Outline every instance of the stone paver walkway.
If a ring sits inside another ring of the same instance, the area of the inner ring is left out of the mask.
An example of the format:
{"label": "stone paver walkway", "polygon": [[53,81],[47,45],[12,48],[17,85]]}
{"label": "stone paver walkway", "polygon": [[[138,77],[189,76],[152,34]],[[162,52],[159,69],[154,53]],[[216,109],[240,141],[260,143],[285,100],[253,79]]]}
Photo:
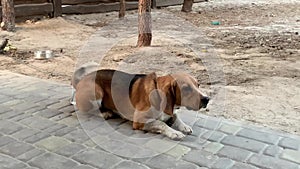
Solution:
{"label": "stone paver walkway", "polygon": [[77,115],[73,106],[68,103],[71,95],[71,88],[67,85],[54,83],[5,71],[0,71],[0,169],[7,169],[66,169],[123,168],[195,168],[246,169],[263,168],[286,169],[300,169],[300,137],[252,126],[246,126],[240,123],[204,116],[195,117],[195,112],[182,111],[181,115],[184,121],[193,125],[194,133],[180,142],[173,141],[158,135],[131,130],[130,122],[120,119],[105,121],[98,117],[91,115]]}

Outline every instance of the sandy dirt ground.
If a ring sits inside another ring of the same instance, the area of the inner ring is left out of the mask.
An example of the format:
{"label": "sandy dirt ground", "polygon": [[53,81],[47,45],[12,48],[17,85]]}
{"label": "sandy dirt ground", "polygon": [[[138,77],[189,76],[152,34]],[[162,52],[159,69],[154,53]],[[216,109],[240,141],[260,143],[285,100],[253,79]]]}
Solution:
{"label": "sandy dirt ground", "polygon": [[[295,0],[250,0],[237,1],[231,0],[216,0],[208,2],[195,4],[192,12],[188,14],[180,12],[181,6],[176,6],[158,9],[162,12],[171,13],[193,24],[201,29],[214,48],[215,53],[222,59],[226,93],[225,110],[220,112],[210,111],[219,103],[213,102],[206,111],[201,112],[209,115],[253,123],[300,135],[300,16],[300,2]],[[100,28],[117,19],[118,14],[115,12],[103,14],[71,15],[53,19],[18,24],[16,33],[0,32],[0,39],[9,38],[12,45],[18,48],[17,52],[0,55],[0,69],[65,83],[70,83],[70,79],[75,67],[78,55],[90,36]],[[157,35],[153,37],[153,47],[139,49],[135,48],[136,37],[124,41],[109,51],[102,63],[104,68],[116,68],[130,72],[137,72],[141,73],[155,71],[159,74],[164,74],[176,71],[185,71],[194,75],[201,83],[203,89],[213,98],[219,95],[213,89],[218,82],[212,83],[204,65],[184,44],[177,43],[168,38]],[[48,60],[35,60],[32,53],[37,50],[50,50],[54,52],[55,58]],[[221,25],[212,25],[211,21],[219,21]],[[128,14],[136,14],[136,11],[129,11]]]}

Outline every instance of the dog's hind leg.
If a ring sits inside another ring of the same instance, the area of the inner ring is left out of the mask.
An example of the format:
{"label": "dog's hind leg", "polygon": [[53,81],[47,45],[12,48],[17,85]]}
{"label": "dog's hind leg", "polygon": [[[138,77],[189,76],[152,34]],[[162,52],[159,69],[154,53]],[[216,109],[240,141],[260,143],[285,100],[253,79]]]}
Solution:
{"label": "dog's hind leg", "polygon": [[90,112],[97,109],[99,110],[103,96],[103,92],[101,88],[97,85],[90,85],[92,86],[86,85],[86,87],[84,88],[80,88],[80,90],[77,90],[76,95],[75,94],[77,108],[82,112]]}

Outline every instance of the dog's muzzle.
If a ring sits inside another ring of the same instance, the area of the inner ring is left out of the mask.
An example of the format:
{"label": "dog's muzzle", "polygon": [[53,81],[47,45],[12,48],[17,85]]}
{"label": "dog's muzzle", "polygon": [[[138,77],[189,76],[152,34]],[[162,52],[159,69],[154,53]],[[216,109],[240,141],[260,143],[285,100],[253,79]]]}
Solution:
{"label": "dog's muzzle", "polygon": [[210,98],[208,97],[203,97],[201,100],[201,106],[202,108],[206,108],[208,103],[209,103]]}

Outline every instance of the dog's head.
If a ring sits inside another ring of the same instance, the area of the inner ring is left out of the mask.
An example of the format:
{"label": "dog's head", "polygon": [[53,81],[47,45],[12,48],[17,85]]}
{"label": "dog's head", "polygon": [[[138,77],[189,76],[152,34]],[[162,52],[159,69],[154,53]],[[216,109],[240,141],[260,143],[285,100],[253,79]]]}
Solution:
{"label": "dog's head", "polygon": [[201,93],[199,88],[199,84],[196,79],[189,75],[190,74],[183,73],[173,74],[172,77],[174,78],[173,85],[176,89],[175,93],[176,99],[175,105],[182,106],[186,107],[187,109],[194,110],[199,110],[202,108],[206,108],[209,101],[209,98]]}
{"label": "dog's head", "polygon": [[177,74],[172,74],[167,76],[161,77],[158,82],[159,88],[165,92],[167,100],[166,111],[167,109],[167,114],[172,114],[173,112],[173,107],[176,106],[181,106],[185,107],[190,110],[199,110],[202,108],[206,108],[207,105],[209,101],[209,97],[205,96],[201,93],[199,88],[199,84],[196,79],[189,75],[190,74],[182,73],[175,73]]}

